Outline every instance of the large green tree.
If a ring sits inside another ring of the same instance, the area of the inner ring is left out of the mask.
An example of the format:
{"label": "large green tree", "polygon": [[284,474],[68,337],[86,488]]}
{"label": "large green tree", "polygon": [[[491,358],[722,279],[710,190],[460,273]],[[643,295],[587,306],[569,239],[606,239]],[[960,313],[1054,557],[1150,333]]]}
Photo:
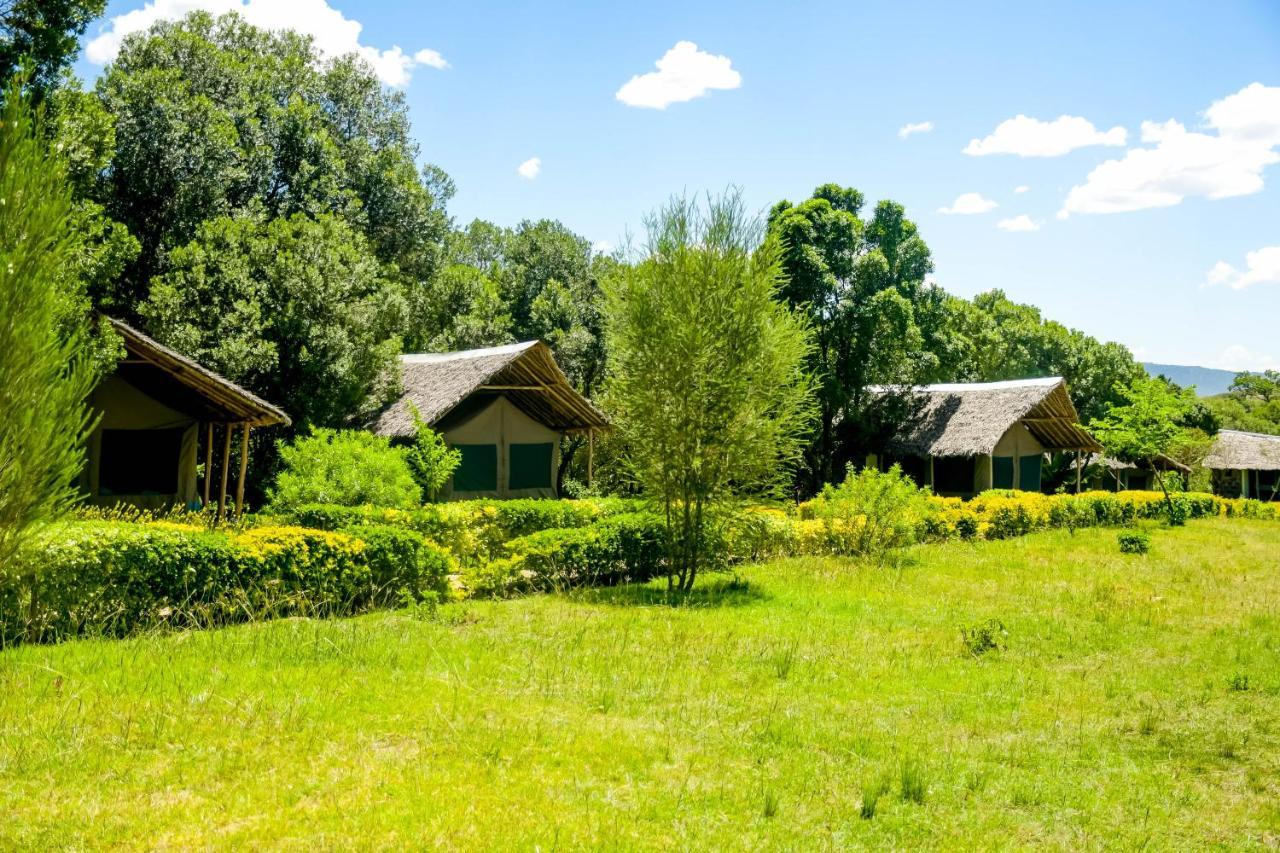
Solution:
{"label": "large green tree", "polygon": [[95,196],[112,218],[125,224],[142,246],[119,280],[99,297],[108,309],[130,318],[146,297],[152,278],[168,270],[170,253],[191,241],[205,222],[223,217],[336,216],[361,233],[386,274],[408,292],[425,284],[435,272],[449,224],[443,206],[453,189],[446,176],[435,167],[418,168],[403,94],[385,89],[364,62],[353,56],[324,61],[310,39],[289,31],[272,33],[253,27],[232,13],[215,19],[201,12],[178,22],[160,22],[147,31],[126,38],[119,55],[98,82],[96,94],[115,125],[115,147],[109,165],[98,174]]}
{"label": "large green tree", "polygon": [[943,374],[949,360],[944,325],[944,293],[924,280],[933,268],[929,249],[900,204],[880,201],[867,221],[861,216],[865,197],[855,189],[829,184],[818,187],[811,198],[798,204],[782,201],[768,215],[768,233],[782,245],[781,263],[786,277],[779,293],[788,305],[804,314],[815,332],[815,345],[809,366],[820,381],[818,430],[806,451],[801,488],[810,493],[837,478],[867,439],[873,402],[867,388],[874,384],[904,384],[931,380]]}
{"label": "large green tree", "polygon": [[1224,428],[1280,435],[1280,371],[1268,370],[1256,373],[1244,372],[1237,374],[1228,393],[1207,400],[1207,404]]}
{"label": "large green tree", "polygon": [[0,3],[0,75],[7,81],[26,63],[30,71],[25,82],[38,98],[56,85],[61,71],[73,61],[79,52],[79,40],[90,22],[102,14],[107,0],[6,0]]}
{"label": "large green tree", "polygon": [[85,305],[66,289],[66,269],[74,263],[79,242],[73,230],[73,208],[63,162],[48,149],[45,134],[19,84],[12,84],[7,91],[0,121],[0,483],[0,576],[14,568],[12,560],[25,536],[69,506],[76,496],[75,480],[83,464],[83,443],[92,419],[85,400],[96,377],[89,355]]}
{"label": "large green tree", "polygon": [[659,503],[667,522],[669,585],[687,591],[707,559],[709,532],[717,510],[733,495],[771,493],[792,475],[788,467],[798,459],[811,412],[812,383],[805,367],[811,346],[806,321],[778,298],[785,281],[777,238],[761,241],[763,228],[745,214],[741,198],[737,194],[699,204],[679,198],[650,218],[644,257],[606,282],[606,326],[610,356],[607,402],[626,446],[629,471],[645,493]]}
{"label": "large green tree", "polygon": [[302,213],[264,221],[248,218],[219,218],[203,223],[190,243],[171,252],[166,273],[156,278],[149,297],[139,308],[147,327],[162,341],[279,405],[291,415],[296,430],[355,422],[392,398],[396,391],[395,359],[401,345],[396,331],[404,321],[405,303],[399,289],[383,276],[383,269],[369,251],[366,238],[340,218],[326,213],[314,219]]}

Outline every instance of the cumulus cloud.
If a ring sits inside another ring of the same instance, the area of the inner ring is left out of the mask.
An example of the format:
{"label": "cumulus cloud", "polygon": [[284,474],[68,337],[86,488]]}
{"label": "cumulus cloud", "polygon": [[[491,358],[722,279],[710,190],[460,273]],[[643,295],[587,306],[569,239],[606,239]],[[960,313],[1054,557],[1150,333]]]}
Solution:
{"label": "cumulus cloud", "polygon": [[1280,369],[1280,361],[1272,355],[1255,352],[1240,344],[1235,344],[1228,347],[1216,358],[1210,360],[1207,366],[1234,371],[1258,371],[1274,369]]}
{"label": "cumulus cloud", "polygon": [[324,57],[334,57],[354,52],[370,63],[379,79],[387,85],[401,87],[409,83],[413,69],[420,66],[442,69],[449,67],[447,62],[436,50],[424,49],[410,55],[397,46],[384,50],[360,42],[362,23],[346,17],[323,0],[182,0],[151,0],[141,8],[112,17],[103,31],[87,43],[86,58],[98,65],[114,60],[126,36],[147,29],[157,22],[177,20],[198,9],[216,15],[235,11],[251,24],[269,30],[291,29],[313,37],[317,49]]}
{"label": "cumulus cloud", "polygon": [[950,207],[945,206],[938,209],[938,213],[947,214],[970,215],[985,213],[997,207],[997,202],[983,197],[980,193],[972,192],[959,195]]}
{"label": "cumulus cloud", "polygon": [[731,61],[727,56],[715,55],[699,50],[695,42],[679,41],[656,62],[657,70],[632,77],[614,94],[617,100],[631,107],[662,109],[673,103],[685,102],[703,96],[711,90],[731,90],[741,86],[741,74],[732,68]]}
{"label": "cumulus cloud", "polygon": [[1219,199],[1255,193],[1264,188],[1263,172],[1267,166],[1280,162],[1280,88],[1254,83],[1211,105],[1204,115],[1206,132],[1188,130],[1180,121],[1143,122],[1141,141],[1154,147],[1132,148],[1122,158],[1103,162],[1089,173],[1083,184],[1072,187],[1058,215],[1063,218],[1073,213],[1113,213],[1176,205],[1189,196]]}
{"label": "cumulus cloud", "polygon": [[532,157],[520,164],[517,168],[517,173],[525,179],[532,180],[538,177],[541,167],[541,159],[538,157]]}
{"label": "cumulus cloud", "polygon": [[913,134],[930,132],[934,129],[934,125],[932,121],[925,121],[923,122],[906,124],[899,129],[898,134],[899,138],[904,139]]}
{"label": "cumulus cloud", "polygon": [[1028,192],[1031,188],[1027,185],[1018,185],[1014,190],[1014,194],[1022,194]]}
{"label": "cumulus cloud", "polygon": [[1089,146],[1121,146],[1125,144],[1127,133],[1125,128],[1118,126],[1103,132],[1083,117],[1063,115],[1052,121],[1043,121],[1020,114],[999,124],[991,134],[981,139],[972,139],[962,152],[972,156],[982,156],[998,154],[1012,154],[1024,157],[1052,157],[1064,155],[1076,149]]}
{"label": "cumulus cloud", "polygon": [[1220,261],[1209,271],[1206,284],[1212,286],[1225,286],[1239,290],[1259,284],[1280,284],[1280,246],[1271,246],[1248,252],[1245,257],[1245,269],[1241,270],[1224,261]]}
{"label": "cumulus cloud", "polygon": [[1026,214],[1022,214],[1014,217],[1003,219],[997,222],[997,227],[1004,231],[1013,232],[1026,232],[1039,230],[1040,226]]}
{"label": "cumulus cloud", "polygon": [[594,254],[605,255],[611,254],[614,250],[613,244],[607,240],[601,240],[593,243],[592,242],[591,249]]}

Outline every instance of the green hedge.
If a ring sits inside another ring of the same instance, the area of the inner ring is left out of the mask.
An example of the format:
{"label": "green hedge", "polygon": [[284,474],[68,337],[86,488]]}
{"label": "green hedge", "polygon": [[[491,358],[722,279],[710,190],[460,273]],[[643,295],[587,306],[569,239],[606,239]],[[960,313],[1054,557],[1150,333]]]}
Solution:
{"label": "green hedge", "polygon": [[662,572],[664,527],[660,518],[647,513],[627,513],[609,517],[583,527],[546,529],[513,539],[505,544],[506,556],[496,559],[464,575],[468,590],[471,595],[499,596],[580,586],[646,581]]}
{"label": "green hedge", "polygon": [[173,523],[71,522],[51,528],[26,550],[20,565],[32,568],[0,575],[0,643],[26,639],[49,640],[89,633],[121,635],[159,625],[204,626],[288,615],[342,615],[446,590],[453,564],[449,555],[416,533],[393,527],[366,525],[342,533],[273,526],[237,531],[213,531]]}

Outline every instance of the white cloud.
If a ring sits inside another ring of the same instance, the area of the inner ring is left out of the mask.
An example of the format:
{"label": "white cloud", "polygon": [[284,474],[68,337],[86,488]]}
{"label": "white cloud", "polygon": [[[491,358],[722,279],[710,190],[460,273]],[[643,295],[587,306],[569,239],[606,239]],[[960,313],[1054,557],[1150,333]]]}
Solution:
{"label": "white cloud", "polygon": [[1142,123],[1142,142],[1155,147],[1129,149],[1123,158],[1108,160],[1091,171],[1083,184],[1072,187],[1058,215],[1063,218],[1072,213],[1111,213],[1177,205],[1186,197],[1225,198],[1255,193],[1264,188],[1263,172],[1267,166],[1280,162],[1276,147],[1280,145],[1280,87],[1266,87],[1256,82],[1211,105],[1204,115],[1207,132],[1190,131],[1177,120]]}
{"label": "white cloud", "polygon": [[657,71],[634,76],[615,93],[616,99],[629,106],[662,110],[672,103],[685,102],[699,97],[714,89],[725,90],[738,88],[741,84],[741,74],[731,67],[731,61],[728,57],[700,51],[695,43],[688,41],[679,41],[656,62]]}
{"label": "white cloud", "polygon": [[538,157],[532,157],[520,164],[517,168],[517,173],[525,179],[532,180],[538,177],[541,167],[541,159]]}
{"label": "white cloud", "polygon": [[591,249],[594,254],[605,255],[611,254],[615,248],[609,240],[601,240],[593,243],[592,242]]}
{"label": "white cloud", "polygon": [[1018,185],[1014,190],[1014,194],[1022,194],[1028,192],[1031,188],[1027,185]]}
{"label": "white cloud", "polygon": [[1014,217],[1003,219],[997,222],[997,227],[1004,231],[1015,232],[1026,232],[1039,230],[1040,225],[1034,221],[1026,214],[1022,214]]}
{"label": "white cloud", "polygon": [[1224,285],[1233,289],[1244,289],[1257,284],[1280,284],[1280,246],[1271,246],[1248,252],[1245,257],[1246,269],[1240,270],[1225,261],[1220,261],[1208,272],[1207,285]]}
{"label": "white cloud", "polygon": [[983,197],[980,193],[972,192],[959,195],[950,207],[945,206],[938,209],[939,213],[948,214],[971,215],[985,213],[997,207],[997,202]]}
{"label": "white cloud", "polygon": [[317,49],[326,58],[355,52],[370,64],[381,81],[387,85],[401,87],[409,83],[413,68],[423,65],[439,69],[449,65],[437,51],[424,48],[409,56],[398,45],[384,51],[360,42],[362,23],[348,18],[323,0],[217,0],[152,0],[140,8],[111,18],[105,29],[86,44],[86,56],[90,62],[101,65],[116,58],[125,36],[145,30],[157,22],[177,20],[194,11],[203,10],[216,16],[233,11],[255,26],[274,31],[292,29],[313,37]]}
{"label": "white cloud", "polygon": [[1280,360],[1269,354],[1263,354],[1254,352],[1242,345],[1236,344],[1227,347],[1218,357],[1210,360],[1206,366],[1235,371],[1257,371],[1273,369],[1280,369]]}
{"label": "white cloud", "polygon": [[437,51],[432,49],[421,49],[413,55],[414,60],[416,63],[440,70],[448,69],[450,65],[446,59]]}
{"label": "white cloud", "polygon": [[898,132],[899,138],[904,139],[913,134],[930,132],[934,129],[934,125],[932,121],[925,121],[917,123],[909,123],[901,127]]}
{"label": "white cloud", "polygon": [[999,124],[991,134],[982,139],[972,139],[962,152],[972,156],[1000,154],[1013,154],[1023,157],[1052,157],[1064,155],[1078,148],[1097,145],[1120,146],[1125,144],[1127,133],[1123,127],[1118,126],[1104,132],[1099,130],[1089,121],[1081,117],[1064,115],[1052,121],[1043,121],[1020,114]]}

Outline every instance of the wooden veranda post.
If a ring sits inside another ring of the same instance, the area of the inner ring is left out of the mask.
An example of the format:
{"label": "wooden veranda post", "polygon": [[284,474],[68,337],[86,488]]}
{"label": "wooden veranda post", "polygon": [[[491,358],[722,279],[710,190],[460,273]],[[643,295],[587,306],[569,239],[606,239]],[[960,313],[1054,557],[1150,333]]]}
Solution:
{"label": "wooden veranda post", "polygon": [[224,439],[221,466],[221,481],[217,511],[214,523],[221,522],[224,517],[228,485],[229,459],[231,448],[232,424],[224,424]]}
{"label": "wooden veranda post", "polygon": [[242,516],[244,511],[244,492],[249,444],[250,425],[246,421],[242,426],[241,451],[239,469],[236,490],[235,512],[237,516]]}
{"label": "wooden veranda post", "polygon": [[1082,481],[1082,452],[1084,451],[1077,450],[1076,455],[1076,492],[1078,495],[1081,491]]}
{"label": "wooden veranda post", "polygon": [[594,448],[594,429],[588,429],[588,449],[587,472],[587,486],[591,485],[593,478]]}
{"label": "wooden veranda post", "polygon": [[212,422],[208,422],[206,432],[206,448],[203,491],[203,505],[207,506],[210,500],[211,490],[213,451],[214,427]]}

